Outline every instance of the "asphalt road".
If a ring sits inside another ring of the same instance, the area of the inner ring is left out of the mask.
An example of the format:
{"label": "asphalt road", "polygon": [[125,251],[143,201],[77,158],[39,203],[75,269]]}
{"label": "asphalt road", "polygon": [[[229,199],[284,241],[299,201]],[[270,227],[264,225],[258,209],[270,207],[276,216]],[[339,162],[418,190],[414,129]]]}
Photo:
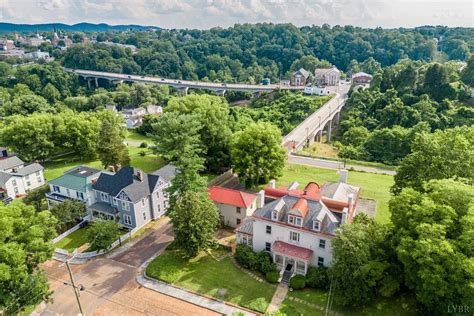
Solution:
{"label": "asphalt road", "polygon": [[[298,156],[290,154],[288,157],[288,161],[289,163],[306,165],[316,167],[331,169],[343,169],[345,165],[341,162],[328,160],[320,159],[305,157]],[[395,175],[396,173],[395,171],[389,170],[373,167],[363,166],[350,164],[346,164],[345,169],[352,169],[356,171],[359,171],[373,173],[391,175]]]}
{"label": "asphalt road", "polygon": [[[80,298],[85,316],[117,315],[198,315],[208,316],[220,315],[215,312],[195,305],[151,290],[143,287],[136,282],[135,277],[141,271],[138,267],[155,254],[163,250],[169,241],[173,239],[171,225],[166,221],[159,221],[153,232],[123,251],[109,258],[102,258],[90,261],[82,265],[71,265],[76,285],[83,285],[85,290],[80,292]],[[71,286],[66,266],[60,262],[52,260],[43,265],[49,279],[51,288],[54,292],[51,303],[42,303],[31,315],[78,315],[79,310],[73,290]]]}

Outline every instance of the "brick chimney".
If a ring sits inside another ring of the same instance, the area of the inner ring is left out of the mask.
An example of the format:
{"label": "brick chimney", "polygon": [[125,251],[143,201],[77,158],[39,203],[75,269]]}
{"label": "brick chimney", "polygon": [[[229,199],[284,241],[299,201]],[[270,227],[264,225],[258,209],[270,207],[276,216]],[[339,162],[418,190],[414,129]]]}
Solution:
{"label": "brick chimney", "polygon": [[276,181],[277,180],[274,179],[270,180],[269,185],[269,187],[274,189],[276,186]]}
{"label": "brick chimney", "polygon": [[144,180],[144,176],[142,171],[141,170],[137,170],[136,172],[136,176],[139,181],[142,182]]}

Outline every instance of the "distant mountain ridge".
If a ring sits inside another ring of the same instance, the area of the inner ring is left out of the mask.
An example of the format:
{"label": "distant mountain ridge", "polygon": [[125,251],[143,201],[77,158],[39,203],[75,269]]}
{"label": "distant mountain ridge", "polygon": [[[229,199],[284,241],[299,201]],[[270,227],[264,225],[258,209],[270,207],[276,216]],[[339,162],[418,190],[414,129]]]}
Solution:
{"label": "distant mountain ridge", "polygon": [[0,32],[26,32],[49,31],[56,29],[67,31],[83,31],[87,32],[102,31],[115,30],[113,31],[138,30],[146,30],[153,29],[157,30],[161,28],[156,26],[130,25],[111,25],[103,23],[99,24],[87,23],[80,23],[71,25],[60,23],[31,24],[20,24],[8,23],[0,22]]}

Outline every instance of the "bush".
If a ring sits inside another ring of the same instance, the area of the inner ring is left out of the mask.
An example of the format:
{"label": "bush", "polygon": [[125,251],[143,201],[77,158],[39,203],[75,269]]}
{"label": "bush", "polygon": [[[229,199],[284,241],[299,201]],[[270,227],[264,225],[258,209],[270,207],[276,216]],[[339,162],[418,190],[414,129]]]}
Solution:
{"label": "bush", "polygon": [[148,148],[148,144],[146,142],[142,142],[139,147],[142,148]]}
{"label": "bush", "polygon": [[242,266],[246,268],[251,269],[251,267],[254,263],[255,259],[251,257],[255,257],[255,254],[250,247],[246,246],[248,245],[239,244],[236,248],[236,252],[235,252],[234,256],[237,262]]}
{"label": "bush", "polygon": [[306,280],[305,276],[300,275],[296,275],[290,279],[290,286],[291,288],[296,290],[305,288],[306,284]]}
{"label": "bush", "polygon": [[320,267],[309,267],[306,277],[306,283],[309,287],[317,289],[328,290],[330,285],[330,279],[327,267],[322,266]]}
{"label": "bush", "polygon": [[139,154],[140,156],[145,157],[147,153],[145,152],[147,151],[140,151]]}
{"label": "bush", "polygon": [[256,254],[258,267],[257,268],[262,274],[266,274],[266,273],[276,269],[276,265],[274,264],[271,256],[268,252],[264,251],[262,251]]}
{"label": "bush", "polygon": [[274,270],[270,271],[269,271],[265,274],[266,280],[270,283],[277,283],[279,278],[279,274],[278,271]]}

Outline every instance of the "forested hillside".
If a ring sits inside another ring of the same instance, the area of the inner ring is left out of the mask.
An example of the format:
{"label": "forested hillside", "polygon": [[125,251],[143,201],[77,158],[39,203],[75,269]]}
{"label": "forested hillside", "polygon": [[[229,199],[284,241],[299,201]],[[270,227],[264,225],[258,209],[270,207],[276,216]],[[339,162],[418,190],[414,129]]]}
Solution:
{"label": "forested hillside", "polygon": [[[109,32],[97,34],[98,44],[93,46],[77,46],[64,52],[58,52],[56,56],[64,59],[65,66],[69,67],[138,74],[147,74],[172,78],[217,80],[231,82],[258,82],[265,77],[275,81],[288,75],[288,71],[304,66],[309,56],[314,57],[336,66],[344,71],[350,71],[354,65],[370,58],[384,66],[390,66],[405,58],[428,61],[436,60],[441,61],[452,59],[466,60],[470,52],[474,52],[474,30],[465,28],[427,27],[412,29],[366,29],[350,26],[309,26],[299,28],[290,24],[244,24],[225,29],[215,28],[208,30],[164,30],[153,32]],[[130,50],[119,47],[100,45],[105,40],[121,43],[136,45],[140,50],[133,56]]]}

